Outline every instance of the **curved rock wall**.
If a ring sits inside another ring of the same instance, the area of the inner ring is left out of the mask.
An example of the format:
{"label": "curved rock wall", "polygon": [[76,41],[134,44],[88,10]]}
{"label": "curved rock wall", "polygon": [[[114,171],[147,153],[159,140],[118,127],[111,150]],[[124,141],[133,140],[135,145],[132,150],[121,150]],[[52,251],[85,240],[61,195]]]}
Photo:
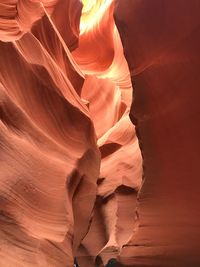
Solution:
{"label": "curved rock wall", "polygon": [[177,0],[173,1],[157,0],[144,1],[116,0],[115,19],[123,44],[124,51],[129,67],[134,88],[133,100],[130,116],[136,128],[143,157],[144,171],[144,181],[138,199],[138,228],[127,245],[121,250],[120,261],[126,266],[181,267],[200,266],[199,247],[200,233],[199,229],[200,221],[200,211],[198,206],[200,193],[199,188],[199,151],[200,147],[199,138],[200,131],[199,120],[199,113],[200,79],[199,75],[200,57],[199,49],[200,41],[200,21],[199,16],[200,2],[195,0],[189,1]]}
{"label": "curved rock wall", "polygon": [[82,0],[4,0],[0,4],[0,185],[0,267],[71,267],[75,264],[81,267],[110,266],[199,267],[200,214],[198,206],[200,192],[198,172],[199,164],[199,87],[200,83],[199,68],[200,57],[199,52],[200,39],[199,28],[200,22],[199,18],[200,4],[199,0],[147,0]]}
{"label": "curved rock wall", "polygon": [[140,187],[142,174],[142,161],[136,133],[129,116],[132,94],[132,86],[128,66],[125,59],[119,34],[113,18],[114,1],[83,1],[83,5],[77,0],[37,1],[27,0],[5,1],[0,4],[0,129],[0,215],[0,267],[27,267],[31,266],[66,267],[73,266],[75,257],[79,267],[105,266],[109,259],[118,257],[122,248],[132,236],[136,220],[135,214],[137,193]]}

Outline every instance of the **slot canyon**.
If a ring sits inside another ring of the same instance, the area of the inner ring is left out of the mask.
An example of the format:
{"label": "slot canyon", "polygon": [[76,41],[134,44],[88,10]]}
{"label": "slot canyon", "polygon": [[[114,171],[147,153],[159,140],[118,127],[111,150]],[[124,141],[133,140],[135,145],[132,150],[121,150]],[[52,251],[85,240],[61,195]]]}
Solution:
{"label": "slot canyon", "polygon": [[200,81],[200,0],[0,0],[0,267],[200,267],[200,259]]}

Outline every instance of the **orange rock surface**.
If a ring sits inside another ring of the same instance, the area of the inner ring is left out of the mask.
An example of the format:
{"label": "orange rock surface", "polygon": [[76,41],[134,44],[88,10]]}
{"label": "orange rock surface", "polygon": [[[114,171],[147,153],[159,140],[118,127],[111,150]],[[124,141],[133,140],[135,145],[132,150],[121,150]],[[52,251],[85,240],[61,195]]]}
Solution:
{"label": "orange rock surface", "polygon": [[200,267],[199,247],[200,233],[200,215],[198,204],[200,198],[198,169],[200,144],[199,139],[200,129],[198,121],[199,117],[200,78],[199,73],[200,58],[199,47],[200,43],[199,24],[200,1],[196,0],[187,1],[183,0],[82,0],[2,0],[0,4],[0,267],[101,267],[105,266],[156,267]]}

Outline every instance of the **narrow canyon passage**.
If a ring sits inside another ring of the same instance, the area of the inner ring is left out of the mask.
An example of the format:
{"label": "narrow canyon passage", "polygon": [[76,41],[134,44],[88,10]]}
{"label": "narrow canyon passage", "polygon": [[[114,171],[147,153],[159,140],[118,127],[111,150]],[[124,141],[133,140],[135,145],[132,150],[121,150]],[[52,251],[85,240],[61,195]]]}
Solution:
{"label": "narrow canyon passage", "polygon": [[199,179],[200,123],[199,91],[200,43],[200,0],[81,0],[2,0],[0,4],[0,267],[101,267],[105,266],[126,267],[200,267],[199,245],[200,237],[200,212],[199,208],[200,194]]}

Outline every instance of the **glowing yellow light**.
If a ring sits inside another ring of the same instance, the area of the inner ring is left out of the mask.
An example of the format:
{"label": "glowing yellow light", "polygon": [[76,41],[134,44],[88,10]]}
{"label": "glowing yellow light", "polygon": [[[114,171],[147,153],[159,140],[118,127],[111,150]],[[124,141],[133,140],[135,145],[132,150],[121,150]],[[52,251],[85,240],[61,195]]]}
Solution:
{"label": "glowing yellow light", "polygon": [[108,8],[109,6],[113,1],[114,0],[82,0],[83,6],[81,19],[80,24],[80,28],[81,34],[84,32],[89,30],[95,26],[100,20]]}
{"label": "glowing yellow light", "polygon": [[90,11],[94,5],[96,5],[97,0],[82,0],[83,6],[83,13]]}

